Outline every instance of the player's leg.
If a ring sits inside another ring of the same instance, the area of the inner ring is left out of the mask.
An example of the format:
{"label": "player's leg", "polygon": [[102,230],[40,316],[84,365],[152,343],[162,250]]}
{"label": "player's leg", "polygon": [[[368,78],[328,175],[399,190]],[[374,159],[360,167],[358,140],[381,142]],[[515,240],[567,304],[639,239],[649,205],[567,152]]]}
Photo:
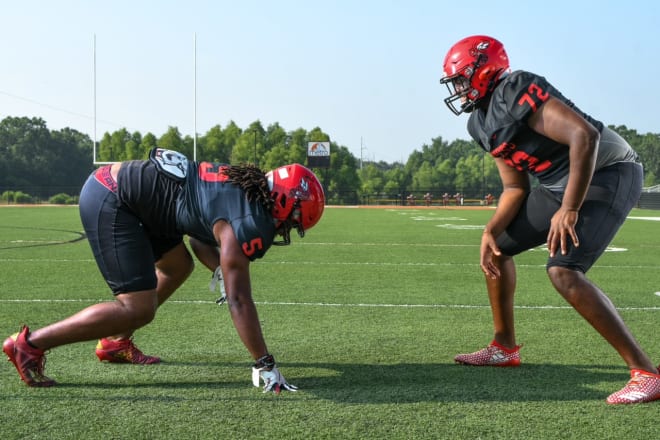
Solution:
{"label": "player's leg", "polygon": [[497,237],[497,244],[503,254],[498,257],[494,255],[494,261],[501,273],[500,278],[494,280],[486,276],[490,303],[493,315],[495,336],[494,340],[504,346],[510,348],[516,347],[516,338],[514,328],[514,295],[516,287],[517,274],[513,256],[538,246],[546,242],[550,220],[560,203],[557,196],[543,187],[538,187],[531,192],[510,224],[502,234]]}
{"label": "player's leg", "polygon": [[[157,284],[156,288],[158,301],[158,306],[162,305],[185,281],[189,276],[194,268],[194,263],[192,258],[183,241],[176,239],[174,246],[167,246],[169,249],[162,253],[155,264],[155,273],[157,280]],[[115,335],[107,338],[112,340],[130,338],[134,329]],[[157,247],[164,247],[163,243],[152,243],[154,248],[154,252],[158,252]]]}
{"label": "player's leg", "polygon": [[166,252],[157,260],[156,265],[158,303],[161,305],[183,284],[193,271],[194,267],[194,262],[190,253],[184,243],[181,241]]}
{"label": "player's leg", "polygon": [[[181,240],[172,248],[164,252],[155,264],[157,281],[156,287],[158,306],[164,303],[183,283],[190,275],[194,267],[192,257]],[[136,328],[132,328],[127,331],[100,339],[96,349],[96,355],[102,361],[120,363],[145,364],[155,364],[161,361],[160,357],[145,354],[133,343],[132,336]],[[164,246],[161,241],[160,246]]]}
{"label": "player's leg", "polygon": [[582,208],[576,229],[581,243],[578,248],[570,246],[567,255],[560,255],[548,260],[548,275],[554,287],[566,300],[619,354],[630,369],[632,378],[628,385],[608,398],[608,404],[647,402],[660,398],[660,379],[657,368],[641,347],[607,295],[584,275],[605,250],[615,235],[639,197],[642,179],[642,169],[638,164],[626,163],[609,167],[596,173]]}
{"label": "player's leg", "polygon": [[651,372],[657,373],[657,369],[649,357],[642,349],[623,320],[610,299],[580,271],[555,266],[548,269],[548,273],[554,287],[579,314],[619,353],[630,369],[639,369]]}
{"label": "player's leg", "polygon": [[660,376],[658,370],[649,357],[640,346],[608,297],[579,271],[557,266],[549,267],[548,273],[553,284],[557,290],[572,306],[619,354],[626,363],[630,370],[631,378],[625,387],[607,397],[607,404],[625,404],[650,402],[660,399]]}
{"label": "player's leg", "polygon": [[19,332],[6,339],[3,345],[3,350],[10,360],[15,366],[21,378],[28,386],[45,387],[54,385],[55,381],[46,376],[44,370],[46,350],[66,344],[96,339],[108,333],[120,332],[129,327],[137,327],[145,325],[154,318],[157,302],[156,290],[136,292],[116,295],[115,301],[111,302],[92,305],[69,317],[40,329],[31,332],[27,326],[23,326]]}
{"label": "player's leg", "polygon": [[[114,362],[146,364],[160,362],[159,358],[144,356],[135,346],[130,336],[134,330],[152,320],[158,307],[157,278],[154,267],[156,259],[151,239],[138,218],[118,201],[111,185],[90,185],[90,190],[82,192],[80,208],[81,219],[91,248],[100,271],[118,301],[115,306],[122,309],[115,311],[127,320],[119,320],[120,325],[109,327],[102,327],[104,331],[95,333],[95,338],[116,334],[125,334],[126,338],[113,341],[101,339],[96,348],[96,353],[100,360]],[[140,292],[140,298],[144,298],[144,304],[135,304],[138,299],[137,294],[126,292]],[[143,296],[142,292],[148,292],[149,298]],[[106,178],[99,181],[105,182]]]}
{"label": "player's leg", "polygon": [[516,271],[514,258],[504,255],[493,257],[494,262],[499,269],[501,274],[499,278],[493,279],[487,276],[485,277],[493,321],[494,331],[494,341],[503,346],[512,349],[516,347],[516,342],[514,320],[514,297],[516,285]]}
{"label": "player's leg", "polygon": [[514,300],[517,275],[513,257],[519,253],[543,243],[547,237],[547,231],[549,220],[559,204],[558,199],[550,192],[542,188],[538,188],[530,194],[509,226],[497,239],[498,246],[502,252],[501,256],[493,256],[493,261],[500,270],[500,277],[496,279],[485,277],[493,321],[494,331],[494,338],[487,347],[476,352],[457,355],[455,361],[466,365],[493,366],[516,366],[520,364],[519,347],[516,343],[514,312]]}
{"label": "player's leg", "polygon": [[513,257],[502,255],[493,257],[494,263],[498,266],[501,276],[496,279],[485,277],[493,321],[494,337],[490,344],[485,348],[472,353],[460,354],[454,358],[455,362],[466,365],[483,366],[514,367],[520,365],[519,348],[516,344],[513,306],[516,282],[516,271]]}
{"label": "player's leg", "polygon": [[157,306],[157,298],[156,289],[143,291],[117,294],[114,301],[101,303],[92,305],[69,317],[40,329],[31,332],[28,337],[29,343],[38,348],[45,350],[71,343],[96,339],[108,334],[120,333],[127,328],[140,328],[153,320]]}

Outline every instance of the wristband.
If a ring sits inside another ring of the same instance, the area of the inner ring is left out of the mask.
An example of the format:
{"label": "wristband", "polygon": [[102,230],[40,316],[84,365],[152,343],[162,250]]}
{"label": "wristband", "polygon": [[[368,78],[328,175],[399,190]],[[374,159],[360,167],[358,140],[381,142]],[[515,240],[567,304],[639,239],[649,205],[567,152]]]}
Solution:
{"label": "wristband", "polygon": [[257,359],[253,366],[256,369],[262,370],[260,369],[271,370],[274,366],[275,368],[275,362],[274,358],[271,354],[267,354]]}

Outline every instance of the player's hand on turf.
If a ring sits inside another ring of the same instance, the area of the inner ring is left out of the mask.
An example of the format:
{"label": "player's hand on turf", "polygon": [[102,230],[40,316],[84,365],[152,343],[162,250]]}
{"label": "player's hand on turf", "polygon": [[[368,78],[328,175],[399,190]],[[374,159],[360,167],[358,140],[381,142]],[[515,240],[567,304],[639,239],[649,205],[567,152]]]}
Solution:
{"label": "player's hand on turf", "polygon": [[299,389],[293,385],[288,383],[284,377],[274,365],[270,371],[263,368],[252,368],[252,382],[255,387],[260,387],[260,381],[263,380],[264,384],[263,389],[263,393],[273,392],[278,395],[283,390],[296,392]]}

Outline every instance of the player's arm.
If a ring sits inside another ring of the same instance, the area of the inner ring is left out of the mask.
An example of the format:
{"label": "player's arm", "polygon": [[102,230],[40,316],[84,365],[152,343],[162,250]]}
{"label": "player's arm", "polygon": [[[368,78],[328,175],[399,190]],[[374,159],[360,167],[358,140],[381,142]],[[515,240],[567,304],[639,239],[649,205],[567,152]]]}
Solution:
{"label": "player's arm", "polygon": [[198,260],[206,267],[212,271],[215,271],[219,264],[219,260],[220,256],[218,247],[214,245],[210,245],[192,237],[189,237],[190,246]]}
{"label": "player's arm", "polygon": [[569,150],[569,171],[568,180],[560,208],[552,219],[548,239],[548,246],[552,257],[559,248],[563,255],[567,250],[567,240],[570,238],[575,246],[579,246],[579,240],[574,228],[578,217],[578,212],[584,200],[594,172],[600,134],[597,129],[572,109],[556,98],[550,97],[535,113],[530,116],[528,123],[531,128],[542,135],[568,146]]}
{"label": "player's arm", "polygon": [[529,178],[527,174],[510,166],[502,158],[495,158],[503,188],[495,212],[485,227],[485,231],[496,237],[507,227],[516,215],[530,189]]}
{"label": "player's arm", "polygon": [[213,230],[219,249],[220,263],[227,295],[227,301],[233,323],[241,340],[252,356],[256,360],[268,354],[267,349],[262,333],[255,304],[252,298],[249,268],[250,260],[243,252],[231,226],[226,221],[219,221],[214,224]]}
{"label": "player's arm", "polygon": [[539,110],[530,116],[528,123],[531,128],[544,136],[554,140],[569,147],[570,168],[568,181],[561,207],[572,210],[579,210],[584,200],[588,187],[593,175],[600,135],[596,128],[572,109],[558,99],[551,97],[542,105]]}
{"label": "player's arm", "polygon": [[277,367],[273,356],[269,354],[264,340],[255,304],[252,298],[249,269],[250,260],[244,253],[241,245],[237,239],[231,226],[222,220],[214,224],[213,231],[220,250],[220,263],[227,295],[227,300],[232,320],[241,340],[256,362],[252,369],[252,382],[255,387],[259,387],[262,380],[264,383],[263,392],[274,392],[279,395],[280,390],[297,391],[297,387],[289,383],[280,372]]}
{"label": "player's arm", "polygon": [[511,222],[518,212],[526,197],[530,189],[529,178],[526,173],[520,171],[510,166],[502,158],[495,158],[495,162],[498,168],[503,187],[496,210],[484,229],[481,242],[480,251],[480,265],[482,270],[487,277],[494,279],[500,277],[500,272],[498,266],[494,263],[493,255],[500,255],[500,251],[496,243],[496,239],[506,228]]}

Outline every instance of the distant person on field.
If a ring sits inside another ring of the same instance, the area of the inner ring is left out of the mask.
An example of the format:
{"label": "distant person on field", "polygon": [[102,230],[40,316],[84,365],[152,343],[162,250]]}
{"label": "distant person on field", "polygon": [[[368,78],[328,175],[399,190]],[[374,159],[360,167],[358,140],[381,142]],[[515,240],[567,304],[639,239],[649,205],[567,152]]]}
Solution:
{"label": "distant person on field", "polygon": [[446,192],[443,195],[443,206],[448,206],[449,204],[450,195]]}
{"label": "distant person on field", "polygon": [[[522,70],[510,72],[507,54],[499,41],[489,36],[471,36],[460,41],[450,48],[444,61],[442,83],[447,85],[451,95],[444,100],[454,114],[470,113],[467,127],[472,138],[495,159],[503,185],[503,190],[493,215],[482,234],[480,264],[485,276],[494,323],[494,339],[487,347],[477,352],[455,356],[456,362],[467,365],[494,366],[519,366],[520,358],[514,327],[514,294],[516,283],[515,255],[545,243],[550,248],[546,269],[552,285],[581,316],[619,353],[630,369],[631,378],[627,385],[607,398],[609,404],[649,402],[660,398],[660,376],[657,368],[632,335],[608,297],[584,275],[609,244],[640,196],[644,172],[637,155],[627,142],[601,122],[586,114],[551,85],[544,77]],[[540,186],[530,190],[530,174],[538,179]]]}
{"label": "distant person on field", "polygon": [[429,192],[427,192],[424,196],[425,203],[427,207],[431,206],[433,197],[431,193]]}
{"label": "distant person on field", "polygon": [[205,162],[190,162],[177,152],[156,148],[151,151],[149,160],[118,163],[101,167],[93,173],[82,188],[79,205],[81,220],[98,266],[114,296],[115,301],[96,304],[58,322],[30,332],[27,326],[5,340],[2,348],[27,386],[44,387],[55,385],[55,381],[44,375],[45,351],[62,345],[101,338],[95,351],[101,361],[141,364],[160,363],[160,358],[143,354],[132,342],[133,331],[152,321],[158,309],[189,276],[193,269],[193,260],[183,241],[183,234],[189,235],[191,247],[197,258],[214,273],[213,281],[219,284],[239,337],[254,360],[252,380],[256,387],[264,380],[264,391],[296,390],[282,376],[266,346],[251,291],[249,269],[250,263],[263,256],[272,244],[290,244],[290,230],[295,229],[301,236],[319,221],[324,209],[324,193],[319,181],[311,171],[298,164],[287,165],[266,173],[252,165],[236,166]]}
{"label": "distant person on field", "polygon": [[411,192],[407,198],[408,204],[411,206],[415,206],[415,197]]}

